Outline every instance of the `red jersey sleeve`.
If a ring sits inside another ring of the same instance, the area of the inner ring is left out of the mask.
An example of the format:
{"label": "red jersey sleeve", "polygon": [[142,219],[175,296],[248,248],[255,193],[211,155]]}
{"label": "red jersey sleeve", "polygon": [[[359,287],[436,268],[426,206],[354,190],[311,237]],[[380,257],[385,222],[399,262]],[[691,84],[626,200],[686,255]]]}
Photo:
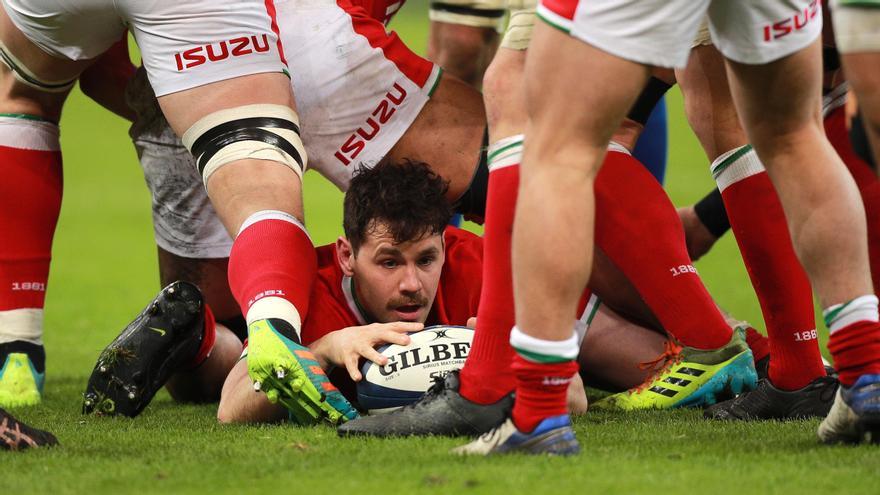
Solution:
{"label": "red jersey sleeve", "polygon": [[482,238],[470,232],[454,227],[448,227],[445,233],[446,257],[436,298],[427,322],[430,325],[440,324],[445,325],[465,325],[469,317],[476,316],[479,302],[482,282]]}

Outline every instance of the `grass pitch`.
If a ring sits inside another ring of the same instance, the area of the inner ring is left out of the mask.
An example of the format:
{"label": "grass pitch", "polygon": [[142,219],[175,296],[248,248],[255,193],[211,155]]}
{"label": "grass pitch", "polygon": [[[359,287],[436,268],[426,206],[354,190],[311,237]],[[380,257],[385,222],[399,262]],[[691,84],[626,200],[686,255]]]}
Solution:
{"label": "grass pitch", "polygon": [[[215,407],[174,404],[164,390],[138,419],[81,417],[81,394],[98,354],[155,294],[158,282],[147,191],[123,122],[76,94],[70,100],[62,123],[66,181],[64,204],[55,244],[46,315],[48,377],[44,404],[12,411],[24,420],[57,433],[63,447],[14,455],[0,454],[0,494],[54,493],[338,493],[726,493],[879,493],[880,449],[868,447],[824,447],[815,440],[816,421],[752,424],[726,424],[703,421],[698,410],[629,414],[591,413],[575,422],[584,453],[573,459],[514,457],[464,460],[447,454],[461,439],[376,440],[364,439],[340,440],[331,428],[300,428],[289,426],[219,426],[214,419]],[[676,204],[685,205],[701,197],[712,185],[705,157],[684,122],[678,93],[669,96],[671,149],[667,188]],[[738,317],[762,327],[760,311],[731,236],[696,265],[719,303]],[[306,174],[306,212],[309,231],[317,243],[332,242],[341,231],[340,193],[316,174]],[[393,27],[418,50],[423,50],[427,24],[424,4],[412,2],[403,9]]]}

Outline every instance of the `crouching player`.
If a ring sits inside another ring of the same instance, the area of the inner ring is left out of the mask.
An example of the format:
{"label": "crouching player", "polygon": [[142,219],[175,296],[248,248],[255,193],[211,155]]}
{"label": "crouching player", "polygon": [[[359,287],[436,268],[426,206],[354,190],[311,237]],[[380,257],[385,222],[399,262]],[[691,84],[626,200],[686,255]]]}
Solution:
{"label": "crouching player", "polygon": [[[365,169],[352,179],[345,197],[343,225],[345,233],[335,244],[317,248],[319,264],[318,279],[312,293],[313,311],[303,325],[302,343],[310,348],[308,358],[328,372],[330,381],[324,390],[339,388],[352,403],[357,399],[354,384],[362,378],[358,362],[365,358],[383,366],[388,360],[379,354],[374,347],[387,343],[408,344],[406,333],[419,330],[425,325],[464,325],[477,311],[482,283],[482,237],[445,225],[453,212],[444,199],[447,184],[424,164],[413,162],[399,164],[384,162],[372,169]],[[604,376],[590,377],[618,388],[631,386],[643,380],[646,372],[637,368],[637,363],[657,354],[664,346],[665,336],[616,317],[606,309],[601,309],[600,327],[590,330],[590,342],[583,347],[597,351],[583,357],[588,360],[601,359],[598,348],[610,352],[622,342],[629,342],[625,365],[603,370]],[[246,356],[236,364],[224,382],[218,414],[220,422],[259,422],[283,420],[291,415],[302,424],[297,405],[279,401],[275,405],[268,394],[254,394],[254,383],[248,375]],[[577,326],[582,339],[601,308],[597,298],[587,292],[582,299]],[[581,381],[574,381],[571,389],[570,403],[584,413],[586,405]],[[501,418],[488,414],[474,425],[474,432],[489,427]],[[445,378],[446,383],[458,380],[458,372],[453,372]]]}

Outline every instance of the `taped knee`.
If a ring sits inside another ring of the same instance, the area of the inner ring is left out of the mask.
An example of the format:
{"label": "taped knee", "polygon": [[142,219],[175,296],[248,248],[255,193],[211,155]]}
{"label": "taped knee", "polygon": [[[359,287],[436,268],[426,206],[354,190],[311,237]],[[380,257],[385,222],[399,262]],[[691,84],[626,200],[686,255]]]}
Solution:
{"label": "taped knee", "polygon": [[9,49],[0,41],[0,60],[13,74],[18,81],[30,87],[44,92],[55,93],[61,93],[71,90],[77,81],[77,77],[66,81],[49,81],[41,78],[27,68],[25,64],[13,55]]}
{"label": "taped knee", "polygon": [[429,17],[431,21],[482,28],[488,28],[499,31],[503,28],[506,11],[504,2],[496,0],[449,0],[445,1],[431,1],[429,11]]}
{"label": "taped knee", "polygon": [[257,104],[222,110],[205,116],[190,127],[184,134],[182,139],[183,143],[195,158],[196,164],[205,184],[213,173],[223,166],[232,162],[245,159],[256,159],[273,161],[287,166],[301,177],[306,169],[307,155],[300,136],[298,115],[290,108],[282,105],[264,104]]}

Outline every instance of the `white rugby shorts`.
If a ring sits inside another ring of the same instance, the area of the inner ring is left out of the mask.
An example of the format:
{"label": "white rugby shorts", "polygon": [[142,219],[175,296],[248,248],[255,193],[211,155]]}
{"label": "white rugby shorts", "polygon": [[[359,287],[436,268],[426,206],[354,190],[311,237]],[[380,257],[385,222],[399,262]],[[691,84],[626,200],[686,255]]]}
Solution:
{"label": "white rugby shorts", "polygon": [[880,1],[860,1],[832,0],[834,32],[837,49],[840,53],[851,53],[874,52],[880,51]]}
{"label": "white rugby shorts", "polygon": [[[387,33],[382,23],[343,0],[334,3],[323,0],[276,1],[278,21],[291,72],[302,137],[309,159],[309,169],[317,171],[345,192],[357,167],[371,167],[383,158],[405,133],[428,100],[440,77],[440,67],[412,53],[394,33]],[[153,219],[157,245],[179,256],[197,258],[228,257],[232,242],[211,206],[193,161],[164,120],[143,73],[139,73],[129,88],[128,100],[140,117],[130,130],[153,198]]]}
{"label": "white rugby shorts", "polygon": [[12,21],[26,37],[48,53],[57,57],[78,60],[95,58],[121,38],[127,27],[134,36],[156,93],[160,96],[236,77],[259,73],[285,71],[283,51],[279,42],[273,0],[2,0],[3,6]]}
{"label": "white rugby shorts", "polygon": [[774,61],[801,50],[821,35],[822,27],[821,0],[541,0],[537,14],[545,21],[577,38],[613,55],[642,64],[666,67],[684,67],[702,20],[708,16],[712,41],[727,58],[745,64],[762,64]]}

